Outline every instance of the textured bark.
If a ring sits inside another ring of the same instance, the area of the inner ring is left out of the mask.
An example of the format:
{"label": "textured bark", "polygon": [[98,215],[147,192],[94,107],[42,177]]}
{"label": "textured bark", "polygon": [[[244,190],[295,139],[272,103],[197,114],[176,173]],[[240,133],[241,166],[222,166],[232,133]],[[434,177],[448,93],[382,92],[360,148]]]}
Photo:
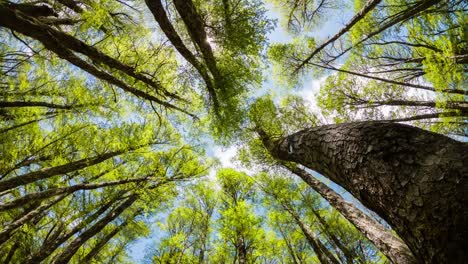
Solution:
{"label": "textured bark", "polygon": [[468,191],[468,144],[456,141],[444,136],[402,124],[382,122],[358,122],[343,124],[322,126],[303,130],[274,142],[263,139],[272,156],[282,160],[297,162],[326,176],[349,191],[367,207],[377,213],[390,224],[407,244],[417,259],[427,263],[433,262],[442,263],[461,263],[466,253],[468,217],[466,189]]}
{"label": "textured bark", "polygon": [[381,224],[364,213],[353,204],[348,202],[326,185],[318,180],[306,171],[295,166],[289,165],[283,165],[289,170],[300,177],[303,180],[326,200],[351,223],[391,261],[398,264],[413,263],[417,262],[407,245],[400,239],[394,235]]}
{"label": "textured bark", "polygon": [[52,264],[67,264],[79,248],[95,235],[101,231],[104,227],[119,216],[122,212],[133,204],[137,200],[138,196],[136,195],[132,195],[116,208],[108,213],[91,227],[82,233],[67,246],[63,249],[62,253],[57,256],[52,262]]}
{"label": "textured bark", "polygon": [[321,242],[315,235],[313,231],[303,222],[298,214],[288,205],[282,204],[283,208],[293,217],[296,223],[300,228],[307,240],[310,246],[311,246],[318,257],[320,263],[325,264],[338,264],[340,263],[334,256]]}
{"label": "textured bark", "polygon": [[37,216],[42,214],[44,212],[49,208],[60,201],[66,197],[66,195],[61,195],[45,204],[41,205],[30,211],[29,211],[13,221],[13,222],[4,227],[2,231],[0,231],[0,246],[7,241],[10,237],[13,231],[20,227],[24,224],[28,222]]}

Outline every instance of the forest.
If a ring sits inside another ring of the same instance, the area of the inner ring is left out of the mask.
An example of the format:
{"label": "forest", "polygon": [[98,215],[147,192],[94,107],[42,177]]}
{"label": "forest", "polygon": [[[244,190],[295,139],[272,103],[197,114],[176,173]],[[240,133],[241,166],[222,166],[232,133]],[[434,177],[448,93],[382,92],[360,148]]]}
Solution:
{"label": "forest", "polygon": [[468,263],[468,1],[458,0],[0,0],[0,263],[24,264],[47,263],[149,263],[190,264],[194,263],[273,264],[287,263],[356,264],[379,263],[412,264],[435,263]]}

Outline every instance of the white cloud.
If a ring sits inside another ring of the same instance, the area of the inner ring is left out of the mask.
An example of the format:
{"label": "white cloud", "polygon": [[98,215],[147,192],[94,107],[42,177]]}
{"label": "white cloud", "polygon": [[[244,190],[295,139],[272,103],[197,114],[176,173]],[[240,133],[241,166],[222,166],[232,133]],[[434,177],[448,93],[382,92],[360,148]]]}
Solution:
{"label": "white cloud", "polygon": [[214,156],[220,160],[222,168],[223,167],[235,167],[233,160],[236,155],[238,150],[238,146],[231,146],[227,148],[223,148],[218,146],[214,148]]}
{"label": "white cloud", "polygon": [[312,79],[304,83],[303,87],[296,93],[304,99],[310,104],[312,110],[318,110],[317,102],[316,101],[316,97],[320,89],[320,86],[324,84],[328,76],[324,76],[317,79]]}

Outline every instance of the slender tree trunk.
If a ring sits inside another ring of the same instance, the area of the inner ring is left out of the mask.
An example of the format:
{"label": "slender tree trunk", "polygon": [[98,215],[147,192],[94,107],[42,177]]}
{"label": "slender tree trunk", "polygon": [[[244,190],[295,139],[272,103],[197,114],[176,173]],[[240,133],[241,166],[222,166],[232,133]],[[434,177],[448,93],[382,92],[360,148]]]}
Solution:
{"label": "slender tree trunk", "polygon": [[92,260],[112,238],[118,234],[128,223],[128,219],[127,221],[125,221],[121,224],[113,229],[110,233],[104,236],[82,260],[81,259],[82,263],[91,263]]}
{"label": "slender tree trunk", "polygon": [[144,144],[146,145],[142,145],[125,149],[118,150],[113,152],[106,153],[92,157],[82,159],[77,161],[69,162],[69,163],[53,167],[46,168],[36,171],[25,174],[15,177],[10,178],[6,180],[0,181],[0,192],[18,187],[19,186],[29,184],[34,182],[38,180],[46,179],[54,176],[63,174],[75,171],[98,164],[107,160],[111,158],[142,147],[149,144]]}
{"label": "slender tree trunk", "polygon": [[303,180],[326,200],[351,223],[385,255],[386,255],[388,259],[394,263],[402,264],[407,263],[416,263],[416,260],[407,245],[400,239],[394,235],[381,224],[364,213],[353,204],[348,202],[326,185],[318,180],[306,171],[296,166],[285,164],[284,166]]}
{"label": "slender tree trunk", "polygon": [[200,48],[201,52],[206,63],[215,80],[220,80],[219,72],[216,64],[216,60],[213,54],[212,49],[208,41],[208,38],[204,28],[204,23],[201,17],[198,13],[194,4],[191,0],[174,0],[174,5],[185,24],[190,36],[194,41],[196,45]]}
{"label": "slender tree trunk", "polygon": [[241,264],[246,264],[247,262],[247,250],[246,250],[244,242],[242,238],[238,238],[237,241],[236,246],[236,250],[238,259],[238,263]]}
{"label": "slender tree trunk", "polygon": [[204,80],[207,86],[208,91],[213,100],[213,105],[215,109],[218,109],[219,105],[213,81],[211,77],[210,77],[206,68],[202,63],[200,63],[193,53],[186,47],[181,38],[175,29],[167,16],[162,3],[161,0],[145,0],[146,4],[152,13],[155,19],[158,23],[161,29],[169,40],[174,46],[177,50],[198,72]]}
{"label": "slender tree trunk", "polygon": [[19,248],[20,244],[18,241],[14,241],[16,242],[11,246],[9,251],[8,252],[8,253],[3,261],[4,264],[9,264],[13,258],[15,253],[17,252],[15,251]]}
{"label": "slender tree trunk", "polygon": [[289,240],[286,236],[285,233],[280,226],[280,224],[278,224],[278,227],[277,227],[283,239],[284,240],[290,254],[293,260],[294,264],[299,264],[298,259],[292,246]]}
{"label": "slender tree trunk", "polygon": [[310,62],[311,59],[328,45],[335,41],[350,30],[353,26],[361,20],[381,2],[381,0],[369,0],[357,14],[336,34],[330,38],[325,42],[316,48],[295,70],[296,72],[302,68],[305,65]]}
{"label": "slender tree trunk", "polygon": [[340,263],[335,257],[321,242],[315,235],[313,231],[304,223],[296,212],[289,206],[282,204],[283,208],[293,217],[296,223],[300,228],[310,245],[312,247],[319,259],[322,264],[338,264]]}
{"label": "slender tree trunk", "polygon": [[59,247],[71,237],[77,233],[85,228],[90,223],[97,219],[101,215],[109,209],[116,201],[114,198],[99,208],[98,210],[81,222],[70,231],[61,235],[63,229],[59,229],[54,232],[55,234],[45,241],[41,247],[36,253],[31,255],[24,260],[23,264],[33,264],[41,262],[48,257]]}
{"label": "slender tree trunk", "polygon": [[371,121],[322,126],[303,130],[274,142],[263,136],[263,142],[273,156],[282,160],[297,162],[326,176],[346,189],[370,209],[376,212],[392,226],[409,247],[418,260],[428,263],[461,263],[466,255],[468,242],[468,214],[466,189],[468,191],[468,145],[438,134],[402,124]]}
{"label": "slender tree trunk", "polygon": [[82,233],[66,247],[63,249],[62,253],[57,256],[52,263],[55,264],[67,264],[79,248],[95,235],[101,231],[104,227],[116,218],[126,209],[132,205],[138,198],[138,196],[134,194],[126,199],[124,202],[115,209],[111,211],[105,216],[91,227]]}
{"label": "slender tree trunk", "polygon": [[420,0],[409,7],[392,18],[387,22],[374,30],[364,35],[364,38],[354,43],[343,51],[338,55],[328,62],[329,63],[337,59],[352,49],[360,44],[373,37],[402,22],[407,21],[418,16],[422,12],[442,1],[440,0]]}
{"label": "slender tree trunk", "polygon": [[354,259],[358,260],[360,264],[362,262],[358,257],[353,250],[351,250],[344,245],[343,244],[337,236],[330,231],[330,228],[326,221],[324,220],[316,210],[312,209],[313,214],[314,214],[319,221],[320,223],[323,227],[323,229],[326,234],[330,239],[344,255],[347,263],[352,264]]}
{"label": "slender tree trunk", "polygon": [[16,31],[39,41],[49,50],[53,52],[63,59],[100,79],[116,86],[136,96],[159,104],[165,107],[180,111],[192,117],[196,116],[166,101],[148,93],[131,86],[115,76],[98,68],[75,55],[73,51],[81,53],[87,56],[93,60],[105,64],[109,67],[123,72],[153,87],[158,94],[164,96],[176,99],[183,100],[175,94],[169,92],[162,87],[155,81],[150,79],[142,73],[137,73],[133,67],[124,64],[102,53],[95,48],[67,34],[42,23],[38,20],[31,17],[26,16],[22,13],[3,4],[0,4],[0,26]]}
{"label": "slender tree trunk", "polygon": [[29,211],[18,218],[11,223],[4,227],[0,232],[0,246],[10,238],[12,232],[35,217],[39,215],[45,211],[49,208],[63,199],[68,195],[64,194],[59,196],[45,204],[41,205],[30,211]]}
{"label": "slender tree trunk", "polygon": [[3,204],[0,203],[0,211],[10,210],[14,208],[23,206],[28,203],[34,201],[42,200],[58,195],[66,193],[67,194],[71,194],[77,191],[82,190],[89,190],[102,188],[112,186],[120,185],[130,183],[136,183],[146,181],[149,179],[146,176],[141,178],[137,178],[122,180],[107,182],[92,184],[78,184],[71,186],[67,187],[55,188],[44,191],[43,192],[31,193],[24,196]]}
{"label": "slender tree trunk", "polygon": [[0,101],[0,108],[10,108],[31,107],[42,107],[56,109],[60,109],[69,110],[80,107],[87,106],[85,105],[60,105],[52,103],[45,102],[41,102],[21,101],[12,101],[8,102],[4,101]]}

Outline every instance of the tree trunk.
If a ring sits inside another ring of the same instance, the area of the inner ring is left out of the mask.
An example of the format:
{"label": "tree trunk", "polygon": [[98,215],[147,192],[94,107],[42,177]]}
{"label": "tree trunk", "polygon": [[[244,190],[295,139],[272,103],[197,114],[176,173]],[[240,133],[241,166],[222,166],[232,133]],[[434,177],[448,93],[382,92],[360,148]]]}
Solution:
{"label": "tree trunk", "polygon": [[173,0],[174,5],[182,19],[192,39],[198,47],[199,47],[208,68],[214,77],[216,81],[220,80],[219,72],[216,64],[216,60],[213,54],[213,51],[208,41],[207,35],[205,31],[203,19],[198,13],[194,4],[191,0]]}
{"label": "tree trunk", "polygon": [[49,208],[63,199],[68,195],[64,194],[59,196],[45,204],[41,205],[30,211],[29,211],[18,218],[11,223],[4,227],[2,231],[0,231],[0,246],[10,238],[12,232],[21,226],[37,216],[40,215]]}
{"label": "tree trunk", "polygon": [[3,261],[4,264],[9,264],[13,258],[15,253],[17,252],[15,251],[19,248],[20,244],[18,241],[15,241],[15,242],[10,248],[7,255]]}
{"label": "tree trunk", "polygon": [[91,263],[91,261],[102,249],[112,238],[116,235],[128,224],[129,220],[127,220],[115,228],[108,234],[103,237],[93,248],[82,260],[82,263]]}
{"label": "tree trunk", "polygon": [[14,208],[24,206],[24,205],[33,201],[43,200],[51,197],[66,193],[67,194],[71,194],[77,191],[82,190],[89,190],[102,188],[110,186],[122,185],[122,184],[143,182],[149,180],[147,177],[142,177],[138,178],[133,178],[122,180],[92,184],[78,184],[66,187],[55,188],[46,190],[46,191],[27,194],[23,196],[12,201],[7,202],[2,204],[0,202],[0,211],[10,210]]}
{"label": "tree trunk", "polygon": [[62,253],[58,255],[52,263],[55,264],[64,264],[68,263],[73,256],[80,247],[95,235],[101,231],[104,227],[116,218],[126,209],[132,205],[138,198],[138,196],[134,194],[126,199],[124,202],[115,209],[111,211],[107,214],[100,220],[88,229],[82,233],[66,247],[63,249]]}
{"label": "tree trunk", "polygon": [[169,97],[174,99],[183,100],[178,95],[169,92],[158,84],[157,81],[148,78],[145,74],[137,72],[133,67],[124,64],[110,57],[93,47],[88,45],[80,40],[40,22],[39,20],[29,17],[15,9],[10,8],[6,5],[0,3],[0,26],[7,28],[25,35],[39,41],[49,50],[55,53],[56,55],[100,79],[116,86],[136,96],[159,104],[165,107],[180,111],[192,117],[196,116],[160,98],[131,86],[115,76],[98,68],[76,55],[73,51],[78,52],[88,57],[95,62],[100,62],[108,66],[131,76],[153,87],[160,97]]}
{"label": "tree trunk", "polygon": [[290,252],[291,257],[293,260],[294,264],[299,264],[298,259],[294,250],[294,249],[291,244],[284,231],[282,230],[281,225],[279,223],[277,227],[287,247],[289,254]]}
{"label": "tree trunk", "polygon": [[45,240],[43,244],[40,249],[36,253],[31,255],[26,259],[24,260],[23,264],[30,264],[39,263],[48,257],[59,247],[64,243],[71,237],[85,228],[90,223],[94,221],[110,208],[116,201],[114,198],[102,206],[95,212],[77,225],[71,230],[61,235],[62,229],[58,229],[53,236],[49,239]]}
{"label": "tree trunk", "polygon": [[416,263],[416,260],[407,245],[378,222],[364,213],[354,205],[348,202],[337,193],[323,183],[316,179],[306,171],[295,166],[289,165],[283,165],[289,170],[300,177],[303,180],[326,200],[342,215],[351,223],[370,241],[391,261],[394,263],[403,264]]}
{"label": "tree trunk", "polygon": [[0,182],[0,192],[18,187],[19,186],[29,184],[34,182],[40,180],[46,179],[54,176],[63,174],[75,171],[95,165],[114,157],[125,153],[148,145],[148,144],[137,146],[106,153],[92,157],[82,159],[77,161],[73,161],[65,164],[53,167],[45,168],[18,176],[10,178],[6,180]]}
{"label": "tree trunk", "polygon": [[468,212],[467,205],[468,145],[438,134],[402,124],[382,122],[358,122],[323,126],[303,130],[274,142],[264,137],[263,141],[274,157],[284,160],[297,162],[326,176],[346,189],[370,209],[375,211],[392,226],[408,245],[418,260],[428,263],[461,263],[466,255],[468,242]]}
{"label": "tree trunk", "polygon": [[325,42],[319,46],[303,61],[301,63],[295,70],[296,73],[299,70],[305,65],[310,62],[311,59],[328,45],[335,41],[350,30],[353,26],[361,20],[378,5],[381,1],[382,0],[369,0],[357,14],[342,28],[341,28],[339,32],[330,38]]}
{"label": "tree trunk", "polygon": [[283,208],[293,217],[296,223],[300,228],[307,240],[310,246],[311,246],[318,257],[320,263],[325,264],[338,264],[340,263],[331,253],[321,242],[315,235],[311,229],[301,220],[299,216],[290,206],[282,204]]}
{"label": "tree trunk", "polygon": [[161,0],[145,0],[146,4],[152,13],[155,19],[158,23],[162,31],[177,50],[198,72],[204,80],[207,86],[208,91],[213,101],[213,105],[215,109],[219,109],[219,104],[213,81],[209,75],[207,70],[205,66],[201,63],[198,60],[195,56],[186,46],[168,18],[163,6]]}
{"label": "tree trunk", "polygon": [[246,264],[247,262],[247,250],[245,246],[244,242],[242,238],[238,238],[240,239],[237,239],[236,248],[238,259],[238,263],[241,264]]}
{"label": "tree trunk", "polygon": [[337,236],[330,231],[330,228],[326,221],[324,220],[316,210],[313,209],[311,210],[318,220],[323,227],[323,230],[330,239],[343,254],[345,257],[347,263],[352,264],[353,264],[353,260],[356,259],[359,263],[363,263],[355,253],[353,250],[351,250],[344,245],[343,244]]}

